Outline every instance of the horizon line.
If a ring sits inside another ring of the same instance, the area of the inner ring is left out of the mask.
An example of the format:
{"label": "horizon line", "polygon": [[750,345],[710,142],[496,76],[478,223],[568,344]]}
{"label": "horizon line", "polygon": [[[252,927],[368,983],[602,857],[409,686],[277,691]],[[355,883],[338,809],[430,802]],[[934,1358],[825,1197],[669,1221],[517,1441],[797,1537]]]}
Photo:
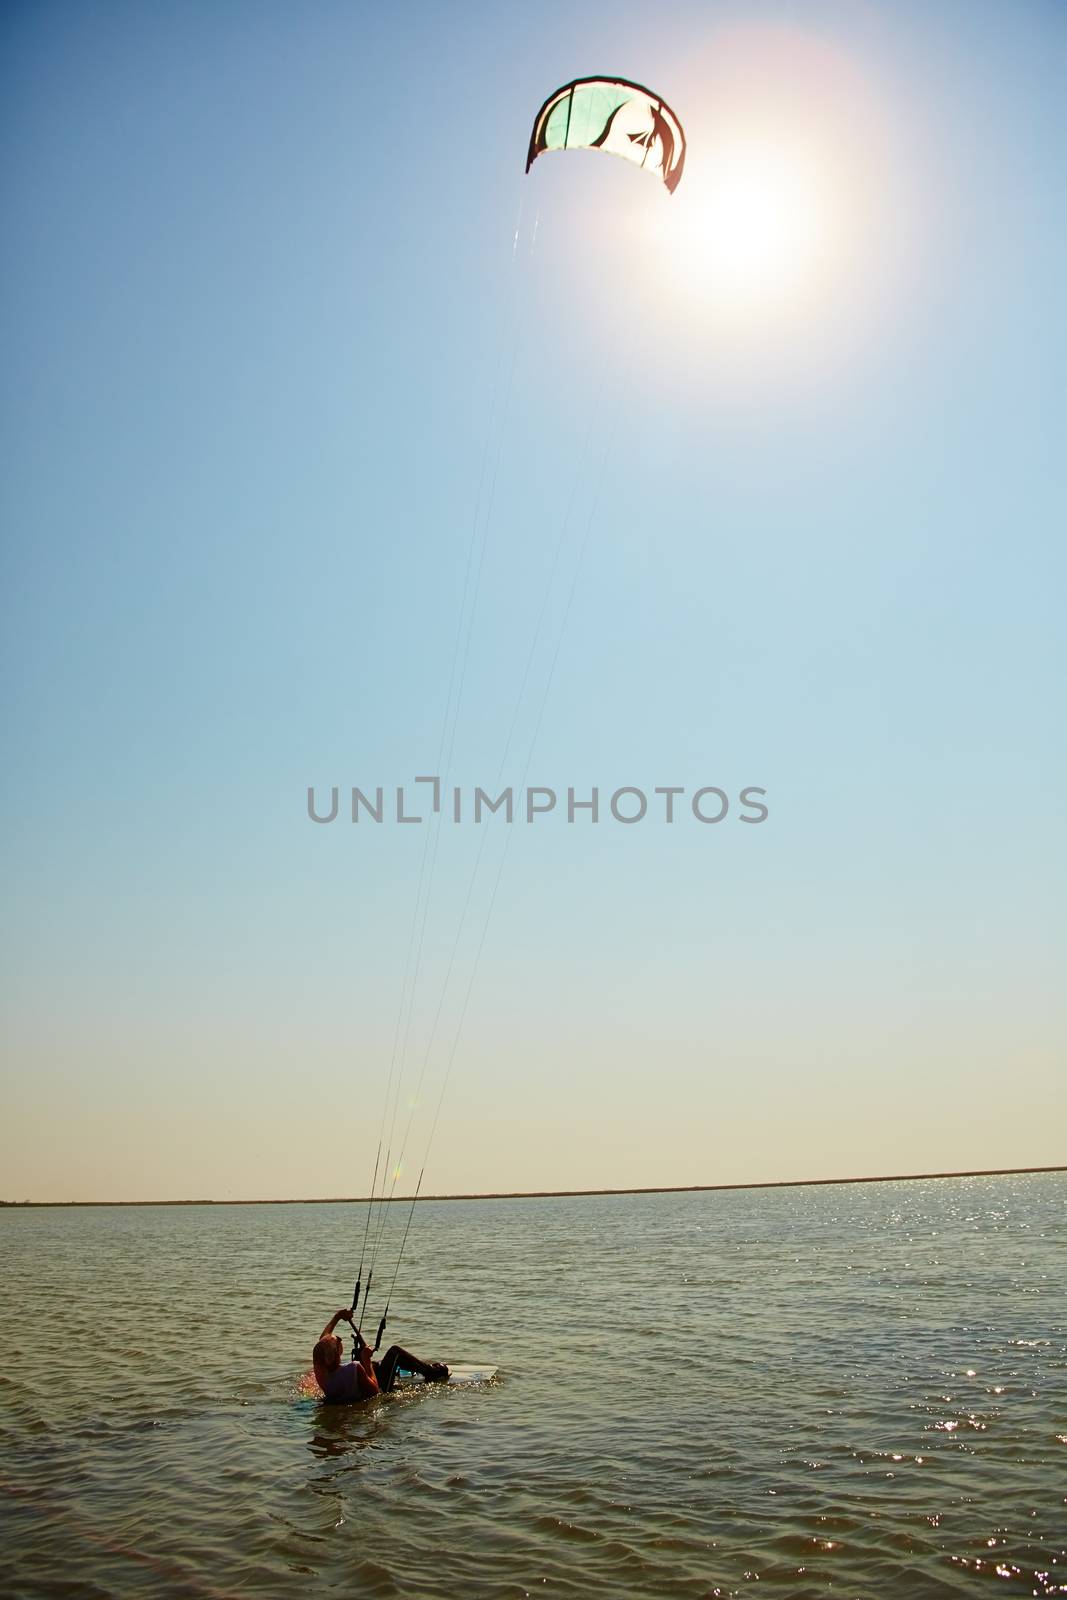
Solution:
{"label": "horizon line", "polygon": [[663,1185],[611,1188],[439,1194],[303,1197],[240,1199],[86,1200],[0,1200],[2,1209],[121,1207],[295,1205],[344,1204],[404,1204],[484,1200],[509,1200],[723,1192],[746,1190],[915,1181],[930,1181],[993,1176],[1029,1175],[1067,1172],[1067,1164],[1000,1169],[974,1169],[961,1171],[890,1174],[814,1179],[794,1179],[698,1185]]}

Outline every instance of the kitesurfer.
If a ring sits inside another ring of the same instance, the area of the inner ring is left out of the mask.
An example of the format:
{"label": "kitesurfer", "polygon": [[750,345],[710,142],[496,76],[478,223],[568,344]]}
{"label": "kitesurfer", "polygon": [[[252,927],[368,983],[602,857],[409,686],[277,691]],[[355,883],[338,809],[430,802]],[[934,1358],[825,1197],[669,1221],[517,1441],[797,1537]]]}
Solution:
{"label": "kitesurfer", "polygon": [[366,1400],[393,1389],[399,1369],[416,1373],[427,1381],[446,1382],[450,1371],[444,1363],[426,1363],[397,1345],[391,1346],[380,1361],[374,1361],[372,1349],[353,1325],[354,1361],[342,1364],[343,1343],[333,1330],[341,1320],[352,1323],[352,1311],[342,1307],[328,1322],[313,1350],[313,1362],[315,1377],[328,1403],[342,1403]]}

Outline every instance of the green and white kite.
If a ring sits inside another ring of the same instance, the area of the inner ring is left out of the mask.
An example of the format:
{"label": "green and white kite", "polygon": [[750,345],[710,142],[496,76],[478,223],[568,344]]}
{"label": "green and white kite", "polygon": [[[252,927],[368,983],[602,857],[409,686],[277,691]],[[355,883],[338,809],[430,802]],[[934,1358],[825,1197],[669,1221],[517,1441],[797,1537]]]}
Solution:
{"label": "green and white kite", "polygon": [[555,91],[542,105],[532,129],[526,168],[527,173],[536,158],[549,150],[598,149],[621,157],[661,178],[669,192],[673,192],[682,177],[686,148],[685,134],[677,118],[663,99],[643,86],[620,79],[579,78]]}

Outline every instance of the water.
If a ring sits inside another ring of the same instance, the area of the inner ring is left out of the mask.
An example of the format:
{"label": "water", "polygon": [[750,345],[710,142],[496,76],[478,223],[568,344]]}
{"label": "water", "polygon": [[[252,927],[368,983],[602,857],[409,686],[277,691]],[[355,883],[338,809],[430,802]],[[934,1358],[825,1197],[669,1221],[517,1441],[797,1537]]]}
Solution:
{"label": "water", "polygon": [[775,1592],[788,1597],[1067,1593],[1064,1241],[1067,1176],[1038,1176],[661,1196],[426,1204],[418,1209],[388,1332],[420,1354],[501,1365],[500,1381],[477,1389],[428,1388],[358,1408],[326,1408],[299,1393],[314,1337],[350,1291],[364,1213],[349,1205],[0,1211],[5,1293],[0,1304],[0,1592],[16,1596],[500,1596],[706,1597]]}

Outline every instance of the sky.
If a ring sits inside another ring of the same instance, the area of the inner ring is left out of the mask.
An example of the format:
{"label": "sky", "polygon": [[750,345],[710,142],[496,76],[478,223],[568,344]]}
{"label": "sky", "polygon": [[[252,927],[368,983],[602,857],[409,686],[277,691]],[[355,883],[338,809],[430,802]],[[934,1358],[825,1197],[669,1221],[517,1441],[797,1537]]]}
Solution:
{"label": "sky", "polygon": [[[940,0],[464,5],[41,3],[0,15],[0,181],[7,245],[0,260],[3,676],[3,1100],[0,1199],[235,1199],[368,1194],[378,1152],[399,1192],[441,1193],[731,1183],[1052,1164],[1064,1158],[1062,437],[1067,219],[1063,186],[1067,12],[1057,3]],[[560,83],[599,72],[653,86],[687,129],[687,169],[677,192],[603,153],[547,154],[523,172],[533,114]],[[465,820],[387,821],[397,785],[424,812],[434,772],[464,795]],[[519,794],[517,821],[471,822],[474,788]],[[650,798],[641,823],[616,823],[608,801],[623,786]],[[351,787],[386,796],[384,821],[348,821]],[[696,821],[690,797],[705,786],[728,795],[721,823]],[[552,788],[557,809],[524,822],[525,786]],[[766,821],[742,822],[744,788],[765,789]],[[654,789],[685,790],[670,825]],[[598,788],[601,816],[565,808]]]}

